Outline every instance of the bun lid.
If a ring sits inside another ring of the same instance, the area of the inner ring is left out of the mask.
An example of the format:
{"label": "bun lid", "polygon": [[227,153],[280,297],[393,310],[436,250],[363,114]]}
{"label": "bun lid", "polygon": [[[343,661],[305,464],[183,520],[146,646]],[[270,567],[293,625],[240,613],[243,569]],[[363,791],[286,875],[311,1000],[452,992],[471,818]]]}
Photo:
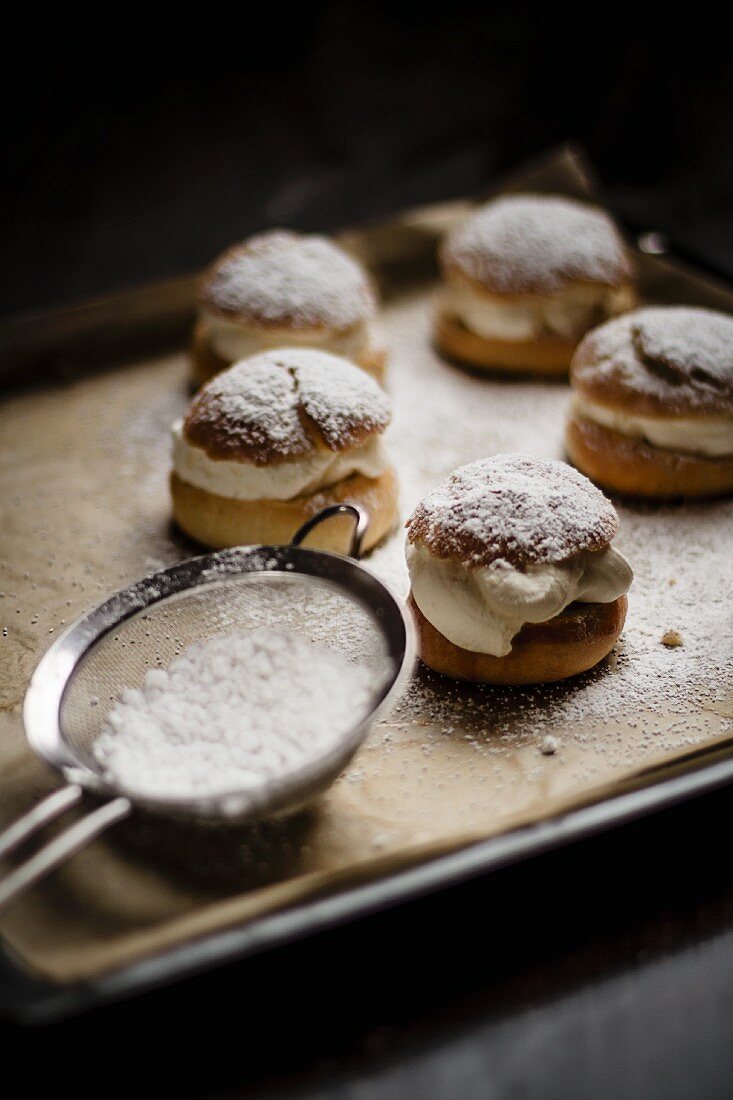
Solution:
{"label": "bun lid", "polygon": [[204,385],[194,399],[184,420],[183,431],[187,441],[204,449],[209,457],[236,460],[262,465],[295,460],[317,449],[340,451],[357,446],[386,428],[391,418],[391,405],[383,390],[363,371],[342,357],[310,349],[284,348],[265,352],[239,362]]}
{"label": "bun lid", "polygon": [[633,273],[629,254],[622,238],[612,219],[602,210],[565,197],[519,193],[498,198],[480,208],[448,234],[440,249],[440,261],[445,275],[466,279],[480,289],[499,294],[552,294],[576,283],[600,284],[614,288],[629,283]]}
{"label": "bun lid", "polygon": [[334,242],[323,236],[301,235],[289,231],[275,230],[254,236],[228,250],[213,263],[202,279],[199,292],[199,302],[203,309],[226,320],[265,328],[346,330],[370,318],[376,312],[376,300],[370,279],[362,266]]}
{"label": "bun lid", "polygon": [[571,380],[576,389],[590,399],[653,416],[719,415],[733,412],[733,317],[717,311],[694,307],[669,306],[642,308],[605,323],[587,334],[576,350],[571,366]]}
{"label": "bun lid", "polygon": [[563,562],[582,552],[606,549],[618,530],[618,516],[611,502],[583,475],[565,463],[525,454],[499,454],[459,468],[424,498],[407,521],[408,541],[422,544],[435,557],[455,560],[467,566],[486,566],[499,560],[520,568],[534,564]]}

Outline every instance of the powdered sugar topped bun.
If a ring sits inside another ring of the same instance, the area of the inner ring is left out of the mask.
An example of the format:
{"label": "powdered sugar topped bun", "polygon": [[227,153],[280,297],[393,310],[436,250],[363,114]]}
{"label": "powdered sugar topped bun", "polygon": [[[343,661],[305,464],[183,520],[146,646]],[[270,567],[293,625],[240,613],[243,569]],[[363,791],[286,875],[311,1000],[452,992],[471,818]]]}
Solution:
{"label": "powdered sugar topped bun", "polygon": [[440,250],[441,266],[448,277],[457,277],[493,294],[527,294],[552,295],[577,283],[619,287],[629,282],[632,274],[629,258],[622,239],[611,219],[601,210],[564,197],[526,194],[505,196],[486,204],[449,234]]}
{"label": "powdered sugar topped bun", "polygon": [[218,375],[203,387],[192,403],[183,425],[185,439],[215,459],[231,459],[260,466],[291,461],[322,448],[335,452],[358,446],[385,429],[391,418],[390,402],[378,385],[367,375],[345,359],[325,352],[296,348],[285,348],[266,352],[242,361]]}
{"label": "powdered sugar topped bun", "polygon": [[524,454],[500,454],[459,468],[421,502],[407,521],[408,542],[422,544],[435,557],[455,560],[466,565],[483,567],[499,560],[518,567],[539,563],[559,563],[583,552],[605,549],[618,529],[618,516],[612,504],[585,476],[564,463]]}
{"label": "powdered sugar topped bun", "polygon": [[204,277],[200,290],[200,305],[204,311],[231,321],[257,327],[305,330],[346,330],[371,318],[376,310],[375,296],[369,279],[362,266],[333,242],[322,236],[303,236],[287,231],[272,231],[255,236],[225,252],[212,266]]}
{"label": "powdered sugar topped bun", "polygon": [[576,350],[571,369],[571,382],[581,394],[600,403],[654,416],[703,416],[733,413],[733,316],[702,308],[672,306],[643,308],[610,321],[589,333]]}

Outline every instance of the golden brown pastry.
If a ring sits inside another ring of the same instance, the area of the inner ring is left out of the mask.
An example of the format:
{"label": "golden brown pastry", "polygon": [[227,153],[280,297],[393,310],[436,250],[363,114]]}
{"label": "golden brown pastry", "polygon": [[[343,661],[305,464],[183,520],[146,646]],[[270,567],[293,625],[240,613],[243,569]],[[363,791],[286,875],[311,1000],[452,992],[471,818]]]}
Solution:
{"label": "golden brown pastry", "polygon": [[346,356],[382,383],[386,364],[386,352],[375,344],[371,326],[376,312],[375,291],[363,267],[331,240],[321,236],[303,236],[287,231],[271,231],[253,237],[223,253],[203,276],[199,293],[199,315],[193,337],[192,360],[194,383],[199,384],[243,358],[274,347],[290,346],[311,347]]}
{"label": "golden brown pastry", "polygon": [[620,493],[655,498],[704,497],[733,492],[733,317],[706,309],[687,307],[648,307],[609,322],[588,334],[577,350],[571,368],[572,399],[566,433],[567,453],[576,466],[604,488]]}
{"label": "golden brown pastry", "polygon": [[[364,548],[377,544],[395,523],[397,511],[397,481],[381,437],[391,418],[390,401],[374,381],[347,360],[312,349],[286,348],[263,353],[238,363],[205,384],[194,399],[184,420],[173,426],[173,468],[171,483],[174,518],[183,531],[206,546],[220,548],[244,544],[284,544],[317,511],[331,503],[356,503],[368,510],[370,521]],[[316,529],[307,544],[345,553],[349,545],[352,525],[347,517],[337,517]]]}
{"label": "golden brown pastry", "polygon": [[439,259],[445,285],[439,300],[435,331],[437,345],[445,354],[477,367],[507,371],[527,371],[547,375],[565,375],[573,352],[580,338],[594,325],[635,305],[632,265],[625,244],[610,218],[600,210],[563,197],[525,194],[505,196],[483,206],[449,234],[440,248]]}
{"label": "golden brown pastry", "polygon": [[632,572],[624,557],[610,545],[619,523],[611,502],[583,476],[568,465],[528,455],[499,455],[461,467],[422,501],[407,522],[407,562],[411,583],[410,602],[415,612],[420,659],[432,669],[452,678],[497,684],[529,684],[561,680],[594,666],[610,652],[623,627]]}

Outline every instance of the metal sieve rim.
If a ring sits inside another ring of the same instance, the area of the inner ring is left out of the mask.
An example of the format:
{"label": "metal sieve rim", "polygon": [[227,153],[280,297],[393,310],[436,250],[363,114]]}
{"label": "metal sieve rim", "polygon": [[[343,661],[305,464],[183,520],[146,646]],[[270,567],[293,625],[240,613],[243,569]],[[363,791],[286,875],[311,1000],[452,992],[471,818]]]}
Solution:
{"label": "metal sieve rim", "polygon": [[[405,608],[378,577],[358,561],[326,551],[290,546],[258,546],[234,548],[192,558],[151,575],[122,590],[72,623],[47,651],[34,672],[24,701],[23,718],[27,739],[34,750],[69,779],[91,791],[110,796],[124,794],[134,805],[167,815],[216,819],[257,818],[296,808],[332,781],[365,737],[366,733],[411,671],[415,649],[412,622]],[[281,777],[274,777],[254,790],[221,792],[214,795],[142,797],[112,786],[86,762],[78,757],[64,736],[61,725],[61,711],[66,693],[83,658],[109,633],[134,616],[169,598],[244,575],[275,574],[313,576],[359,604],[371,617],[385,639],[390,671],[378,688],[373,708],[328,751]]]}

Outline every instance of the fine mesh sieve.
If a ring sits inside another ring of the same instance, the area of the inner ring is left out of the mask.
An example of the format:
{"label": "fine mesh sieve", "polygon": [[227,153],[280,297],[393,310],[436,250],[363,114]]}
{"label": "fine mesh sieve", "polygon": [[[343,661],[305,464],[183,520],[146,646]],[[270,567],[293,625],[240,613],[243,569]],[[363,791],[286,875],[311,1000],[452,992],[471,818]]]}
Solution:
{"label": "fine mesh sieve", "polygon": [[[133,808],[214,823],[253,821],[291,812],[306,804],[340,773],[411,668],[414,650],[411,625],[405,610],[383,583],[356,561],[368,521],[365,511],[352,505],[334,505],[321,511],[303,526],[288,546],[240,547],[185,561],[130,586],[78,620],[48,650],[37,667],[27,693],[24,708],[25,729],[31,747],[65,775],[67,783],[0,835],[0,859],[25,842],[34,832],[90,794],[90,811],[0,881],[0,908],[114,822],[128,815]],[[192,643],[265,626],[291,631],[317,646],[330,648],[369,671],[368,699],[352,716],[348,729],[339,737],[248,789],[218,789],[213,793],[134,793],[120,790],[103,771],[92,749],[112,705],[126,688],[141,688],[150,668],[165,668]],[[305,548],[300,545],[315,526],[332,515],[346,511],[356,520],[350,557]]]}

